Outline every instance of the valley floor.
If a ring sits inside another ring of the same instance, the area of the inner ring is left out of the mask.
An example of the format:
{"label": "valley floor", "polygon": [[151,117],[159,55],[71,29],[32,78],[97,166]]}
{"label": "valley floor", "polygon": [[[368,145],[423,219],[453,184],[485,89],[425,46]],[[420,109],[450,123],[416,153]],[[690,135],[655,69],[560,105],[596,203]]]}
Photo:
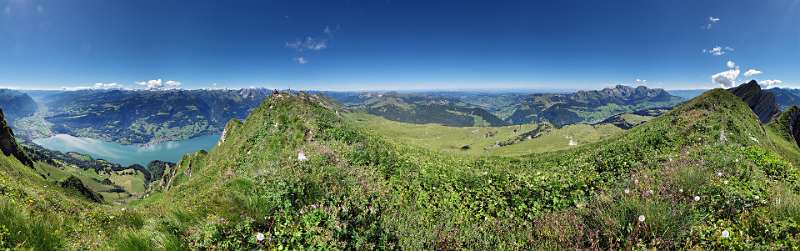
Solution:
{"label": "valley floor", "polygon": [[518,156],[569,149],[582,145],[600,141],[624,132],[624,130],[610,124],[591,125],[585,124],[568,125],[558,129],[550,127],[537,136],[528,138],[525,134],[539,127],[535,124],[531,124],[496,127],[454,127],[435,124],[414,124],[392,121],[378,116],[362,113],[350,113],[346,115],[358,126],[382,136],[394,139],[416,146],[432,150],[472,156]]}

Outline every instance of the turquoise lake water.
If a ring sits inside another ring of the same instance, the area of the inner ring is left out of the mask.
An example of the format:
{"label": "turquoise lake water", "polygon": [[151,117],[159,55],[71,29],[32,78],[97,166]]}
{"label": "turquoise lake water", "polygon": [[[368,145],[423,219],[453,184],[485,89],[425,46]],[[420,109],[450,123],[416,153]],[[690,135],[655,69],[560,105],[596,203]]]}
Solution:
{"label": "turquoise lake water", "polygon": [[76,152],[90,155],[96,159],[103,159],[126,166],[134,164],[139,164],[145,166],[152,160],[159,160],[173,162],[179,161],[184,154],[195,152],[201,150],[209,150],[215,146],[220,137],[218,134],[202,136],[180,141],[172,141],[148,146],[130,145],[125,145],[113,142],[108,142],[90,138],[76,137],[64,134],[59,134],[52,137],[32,140],[33,142],[48,149],[64,152]]}

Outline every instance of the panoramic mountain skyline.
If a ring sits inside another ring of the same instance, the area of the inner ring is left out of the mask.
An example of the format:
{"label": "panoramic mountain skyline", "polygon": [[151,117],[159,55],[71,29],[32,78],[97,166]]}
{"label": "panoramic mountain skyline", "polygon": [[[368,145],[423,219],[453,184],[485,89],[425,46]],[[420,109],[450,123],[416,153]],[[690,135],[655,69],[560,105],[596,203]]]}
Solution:
{"label": "panoramic mountain skyline", "polygon": [[800,2],[794,0],[764,1],[625,1],[603,2],[569,1],[508,1],[501,4],[485,1],[241,1],[226,6],[213,1],[151,1],[117,2],[97,1],[1,0],[0,9],[0,87],[23,89],[128,88],[134,89],[207,88],[237,88],[250,87],[335,90],[476,89],[594,89],[621,84],[670,89],[694,89],[720,87],[755,79],[764,86],[799,87],[800,79],[794,60],[800,56]]}

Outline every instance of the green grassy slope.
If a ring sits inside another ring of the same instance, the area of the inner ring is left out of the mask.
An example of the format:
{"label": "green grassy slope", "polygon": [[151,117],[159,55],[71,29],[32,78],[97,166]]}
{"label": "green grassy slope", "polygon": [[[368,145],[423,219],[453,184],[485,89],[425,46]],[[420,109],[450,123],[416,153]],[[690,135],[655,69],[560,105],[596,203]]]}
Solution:
{"label": "green grassy slope", "polygon": [[[446,249],[469,248],[626,248],[639,247],[682,248],[784,248],[796,246],[800,215],[797,209],[798,169],[777,150],[774,135],[768,134],[745,104],[726,91],[717,89],[707,93],[646,124],[609,139],[569,151],[532,155],[522,158],[465,158],[422,150],[364,131],[325,106],[325,100],[314,96],[291,97],[284,95],[269,99],[243,123],[230,123],[224,142],[212,152],[189,155],[180,162],[172,188],[138,204],[145,210],[172,214],[161,223],[174,225],[174,232],[140,233],[134,240],[158,247],[159,243],[146,241],[152,236],[178,238],[192,248],[272,248],[310,246],[325,248],[435,248]],[[298,152],[303,152],[309,160],[298,160]],[[265,240],[257,240],[258,233],[264,234]]]}
{"label": "green grassy slope", "polygon": [[106,202],[115,203],[125,203],[137,199],[145,193],[145,177],[140,171],[129,169],[118,171],[111,171],[108,173],[103,172],[99,173],[91,169],[85,169],[73,166],[66,166],[62,168],[58,168],[44,163],[36,163],[36,171],[50,182],[61,182],[72,176],[79,178],[86,187],[93,191],[100,193],[104,198]]}
{"label": "green grassy slope", "polygon": [[[123,232],[127,229],[140,228],[144,223],[142,215],[135,210],[127,210],[105,204],[94,203],[81,196],[77,191],[61,188],[60,183],[47,181],[35,170],[20,163],[15,158],[0,155],[0,247],[15,249],[50,250],[62,250],[97,249],[106,247],[117,238],[115,233]],[[38,169],[44,164],[36,163]]]}
{"label": "green grassy slope", "polygon": [[[594,126],[583,124],[570,125],[550,131],[542,136],[503,146],[497,146],[498,143],[514,139],[536,128],[536,124],[496,127],[453,127],[434,124],[414,124],[391,121],[377,116],[361,113],[348,113],[346,119],[356,126],[385,137],[415,146],[447,153],[460,154],[471,156],[517,156],[529,154],[569,149],[579,145],[595,142],[623,132],[620,128],[607,124]],[[570,146],[570,140],[575,144]]]}
{"label": "green grassy slope", "polygon": [[[26,190],[27,197],[14,197],[4,192],[3,201],[34,201],[33,205],[17,205],[26,217],[64,213],[65,222],[52,225],[58,246],[134,250],[169,249],[293,249],[303,247],[332,249],[628,249],[648,247],[666,249],[789,249],[798,247],[800,228],[800,173],[791,160],[793,152],[779,150],[788,146],[783,138],[763,127],[745,103],[725,90],[716,89],[679,106],[672,111],[645,124],[596,143],[581,145],[571,150],[514,157],[470,157],[431,151],[370,132],[351,120],[326,99],[317,96],[280,94],[268,99],[243,122],[229,122],[221,144],[211,151],[186,155],[176,169],[167,170],[166,185],[131,205],[126,213],[107,205],[88,207],[88,202],[45,184],[30,168],[4,163],[3,186]],[[49,209],[46,197],[56,201],[56,209]]]}

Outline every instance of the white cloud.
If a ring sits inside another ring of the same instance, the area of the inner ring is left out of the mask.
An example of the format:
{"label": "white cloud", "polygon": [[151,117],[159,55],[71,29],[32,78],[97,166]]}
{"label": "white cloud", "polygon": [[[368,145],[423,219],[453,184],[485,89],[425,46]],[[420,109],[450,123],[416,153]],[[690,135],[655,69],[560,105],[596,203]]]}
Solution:
{"label": "white cloud", "polygon": [[749,77],[757,75],[762,74],[762,72],[758,70],[754,69],[748,69],[744,74],[745,77]]}
{"label": "white cloud", "polygon": [[294,58],[294,61],[299,64],[305,64],[309,62],[305,59],[305,58],[301,56],[302,57],[298,57]]}
{"label": "white cloud", "polygon": [[706,24],[705,29],[709,29],[710,30],[713,26],[713,25],[717,24],[720,20],[720,18],[711,16],[708,19],[708,23]]}
{"label": "white cloud", "polygon": [[703,53],[707,53],[716,56],[720,56],[724,55],[729,52],[733,52],[734,50],[735,49],[727,46],[723,47],[719,46],[715,46],[715,47],[708,49],[703,49]]}
{"label": "white cloud", "polygon": [[647,84],[647,80],[639,79],[637,78],[635,81],[635,85],[638,86],[642,86]]}
{"label": "white cloud", "polygon": [[735,63],[736,62],[731,61],[727,61],[726,66],[729,68],[735,68],[737,67]]}
{"label": "white cloud", "polygon": [[177,81],[169,80],[171,81],[166,81],[164,87],[168,89],[175,89],[180,87],[181,83],[182,82]]}
{"label": "white cloud", "polygon": [[759,82],[760,85],[765,88],[777,87],[777,86],[782,84],[784,82],[780,80],[763,80]]}
{"label": "white cloud", "polygon": [[298,39],[294,41],[285,43],[285,47],[293,50],[297,52],[297,56],[292,60],[299,64],[305,64],[309,62],[305,58],[307,52],[318,52],[324,50],[328,48],[328,42],[335,36],[333,36],[340,28],[338,25],[334,28],[329,26],[325,26],[322,31],[322,34],[318,34],[317,33],[318,37],[309,36],[304,39]]}
{"label": "white cloud", "polygon": [[287,42],[285,47],[292,49],[299,51],[297,52],[310,51],[319,51],[327,48],[327,39],[316,39],[312,37],[308,37],[304,40],[297,40],[293,42]]}
{"label": "white cloud", "polygon": [[711,79],[713,83],[718,84],[725,88],[729,88],[734,86],[738,77],[741,71],[737,68],[733,69],[732,69],[715,74],[711,76]]}
{"label": "white cloud", "polygon": [[323,28],[323,33],[327,34],[330,38],[331,37],[341,29],[341,26],[339,25],[337,25],[333,28],[332,28],[329,26],[325,26],[324,30]]}
{"label": "white cloud", "polygon": [[63,87],[61,87],[61,89],[67,91],[88,90],[119,90],[126,89],[125,86],[117,83],[106,83],[98,82],[93,85],[85,86]]}
{"label": "white cloud", "polygon": [[136,84],[143,86],[147,90],[162,90],[177,89],[180,87],[181,83],[182,82],[171,80],[165,82],[160,79],[155,79],[153,80],[152,80],[136,82]]}
{"label": "white cloud", "polygon": [[94,85],[94,89],[123,89],[124,87],[124,86],[117,83],[95,83]]}

